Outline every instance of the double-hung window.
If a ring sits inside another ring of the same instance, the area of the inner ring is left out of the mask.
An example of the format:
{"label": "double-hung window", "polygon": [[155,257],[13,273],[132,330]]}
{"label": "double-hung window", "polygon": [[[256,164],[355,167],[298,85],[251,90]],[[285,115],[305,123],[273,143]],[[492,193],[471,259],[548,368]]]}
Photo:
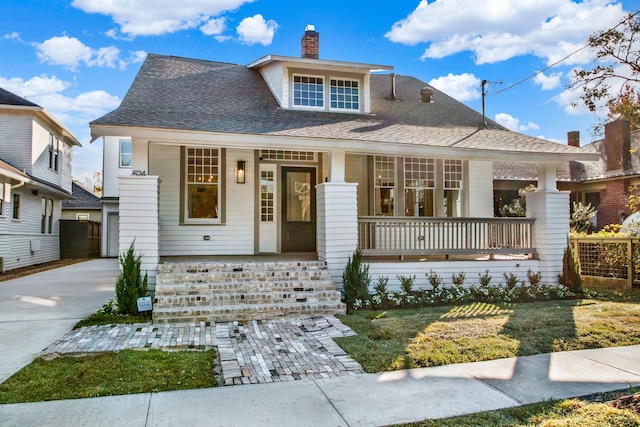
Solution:
{"label": "double-hung window", "polygon": [[41,233],[43,234],[47,233],[47,228],[50,235],[53,230],[53,199],[41,198]]}
{"label": "double-hung window", "polygon": [[444,207],[443,205],[444,216],[451,217],[458,217],[462,216],[462,200],[463,178],[463,165],[461,160],[444,160],[443,169]]}
{"label": "double-hung window", "polygon": [[293,75],[293,104],[295,107],[316,108],[324,109],[324,78],[320,76],[302,75]]}
{"label": "double-hung window", "polygon": [[376,156],[374,163],[374,171],[375,175],[374,192],[375,215],[394,216],[395,178],[395,157],[389,156]]}
{"label": "double-hung window", "polygon": [[130,168],[132,165],[132,141],[128,140],[120,140],[119,147],[119,162],[120,168]]}
{"label": "double-hung window", "polygon": [[185,160],[184,217],[184,223],[219,223],[221,218],[220,204],[221,200],[221,180],[223,172],[221,168],[221,150],[217,148],[195,148],[187,147],[185,151],[184,162]]}
{"label": "double-hung window", "polygon": [[15,221],[20,219],[20,195],[16,193],[14,193],[12,199],[12,217]]}
{"label": "double-hung window", "polygon": [[53,134],[49,134],[49,168],[57,172],[59,168],[59,160],[60,142],[59,138],[55,137]]}

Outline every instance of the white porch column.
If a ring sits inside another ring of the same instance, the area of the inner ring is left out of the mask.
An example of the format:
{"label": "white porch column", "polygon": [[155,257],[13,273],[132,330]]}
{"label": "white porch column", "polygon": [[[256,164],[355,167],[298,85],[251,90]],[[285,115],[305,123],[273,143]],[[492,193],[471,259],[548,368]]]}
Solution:
{"label": "white porch column", "polygon": [[540,191],[549,191],[547,192],[557,191],[556,181],[557,181],[556,173],[557,163],[555,162],[550,162],[546,163],[539,163],[537,169],[538,169],[537,190]]}
{"label": "white porch column", "polygon": [[562,261],[564,250],[567,245],[567,240],[569,233],[569,192],[555,190],[555,182],[553,189],[541,190],[525,193],[527,217],[536,218],[533,227],[533,245],[537,250],[540,270],[544,281],[551,283],[557,283],[557,276],[562,272]]}
{"label": "white porch column", "polygon": [[132,140],[132,171],[137,171],[142,174],[146,175],[149,174],[148,153],[148,140],[144,139],[134,138]]}
{"label": "white porch column", "polygon": [[334,149],[328,152],[329,164],[329,181],[336,183],[341,183],[345,182],[346,160],[346,151],[344,150]]}
{"label": "white porch column", "polygon": [[119,253],[126,252],[133,242],[136,255],[141,255],[141,268],[144,275],[145,270],[148,274],[149,291],[153,291],[155,287],[155,280],[159,258],[159,190],[158,183],[160,179],[156,176],[120,176],[119,184]]}
{"label": "white porch column", "polygon": [[340,289],[342,286],[342,274],[349,256],[352,256],[357,246],[358,234],[357,201],[357,183],[329,182],[316,185],[317,209],[317,244],[318,260],[326,262],[333,281]]}

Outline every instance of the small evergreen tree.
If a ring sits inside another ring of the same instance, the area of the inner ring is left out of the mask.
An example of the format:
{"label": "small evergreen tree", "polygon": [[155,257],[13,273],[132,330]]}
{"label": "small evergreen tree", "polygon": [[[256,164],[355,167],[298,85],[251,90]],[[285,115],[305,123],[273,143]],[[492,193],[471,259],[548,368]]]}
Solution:
{"label": "small evergreen tree", "polygon": [[343,300],[347,305],[350,310],[355,299],[366,300],[370,298],[369,287],[371,280],[369,273],[369,265],[362,262],[362,253],[359,248],[354,252],[353,257],[349,257],[348,261],[342,276],[343,282]]}
{"label": "small evergreen tree", "polygon": [[137,298],[147,295],[148,279],[146,271],[143,277],[141,274],[141,255],[136,256],[133,242],[126,253],[120,254],[119,259],[122,269],[120,274],[116,281],[115,289],[116,295],[116,302],[119,314],[130,315],[137,314]]}
{"label": "small evergreen tree", "polygon": [[567,240],[567,246],[563,255],[563,266],[562,273],[558,275],[558,282],[563,285],[567,286],[572,292],[578,293],[582,293],[582,279],[581,277],[579,261],[568,238]]}

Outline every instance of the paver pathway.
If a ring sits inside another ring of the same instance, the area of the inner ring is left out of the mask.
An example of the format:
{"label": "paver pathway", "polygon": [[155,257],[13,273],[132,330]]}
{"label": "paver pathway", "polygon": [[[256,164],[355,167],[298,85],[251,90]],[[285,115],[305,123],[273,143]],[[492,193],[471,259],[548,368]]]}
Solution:
{"label": "paver pathway", "polygon": [[304,378],[326,378],[363,373],[361,366],[351,358],[334,342],[333,338],[354,335],[353,331],[334,316],[324,316],[314,318],[263,320],[236,322],[176,324],[121,324],[84,327],[70,332],[44,350],[42,355],[79,354],[130,349],[147,349],[151,348],[168,350],[217,348],[221,366],[224,385],[253,384],[292,380]]}

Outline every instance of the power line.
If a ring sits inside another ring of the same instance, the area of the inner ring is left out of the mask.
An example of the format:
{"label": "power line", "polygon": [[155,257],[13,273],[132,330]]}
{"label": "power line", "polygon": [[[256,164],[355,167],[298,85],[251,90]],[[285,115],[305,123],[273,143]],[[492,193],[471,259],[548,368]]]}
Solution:
{"label": "power line", "polygon": [[[588,43],[583,46],[550,65],[539,71],[509,86],[501,90],[497,91],[490,95],[486,94],[489,96],[493,96],[508,90],[523,83],[552,68],[565,61],[572,56],[576,54],[590,46],[590,44]],[[628,19],[632,19],[640,13],[640,11],[636,11],[628,17],[619,22],[618,24],[611,28],[602,33],[603,34],[614,30],[624,23]]]}

